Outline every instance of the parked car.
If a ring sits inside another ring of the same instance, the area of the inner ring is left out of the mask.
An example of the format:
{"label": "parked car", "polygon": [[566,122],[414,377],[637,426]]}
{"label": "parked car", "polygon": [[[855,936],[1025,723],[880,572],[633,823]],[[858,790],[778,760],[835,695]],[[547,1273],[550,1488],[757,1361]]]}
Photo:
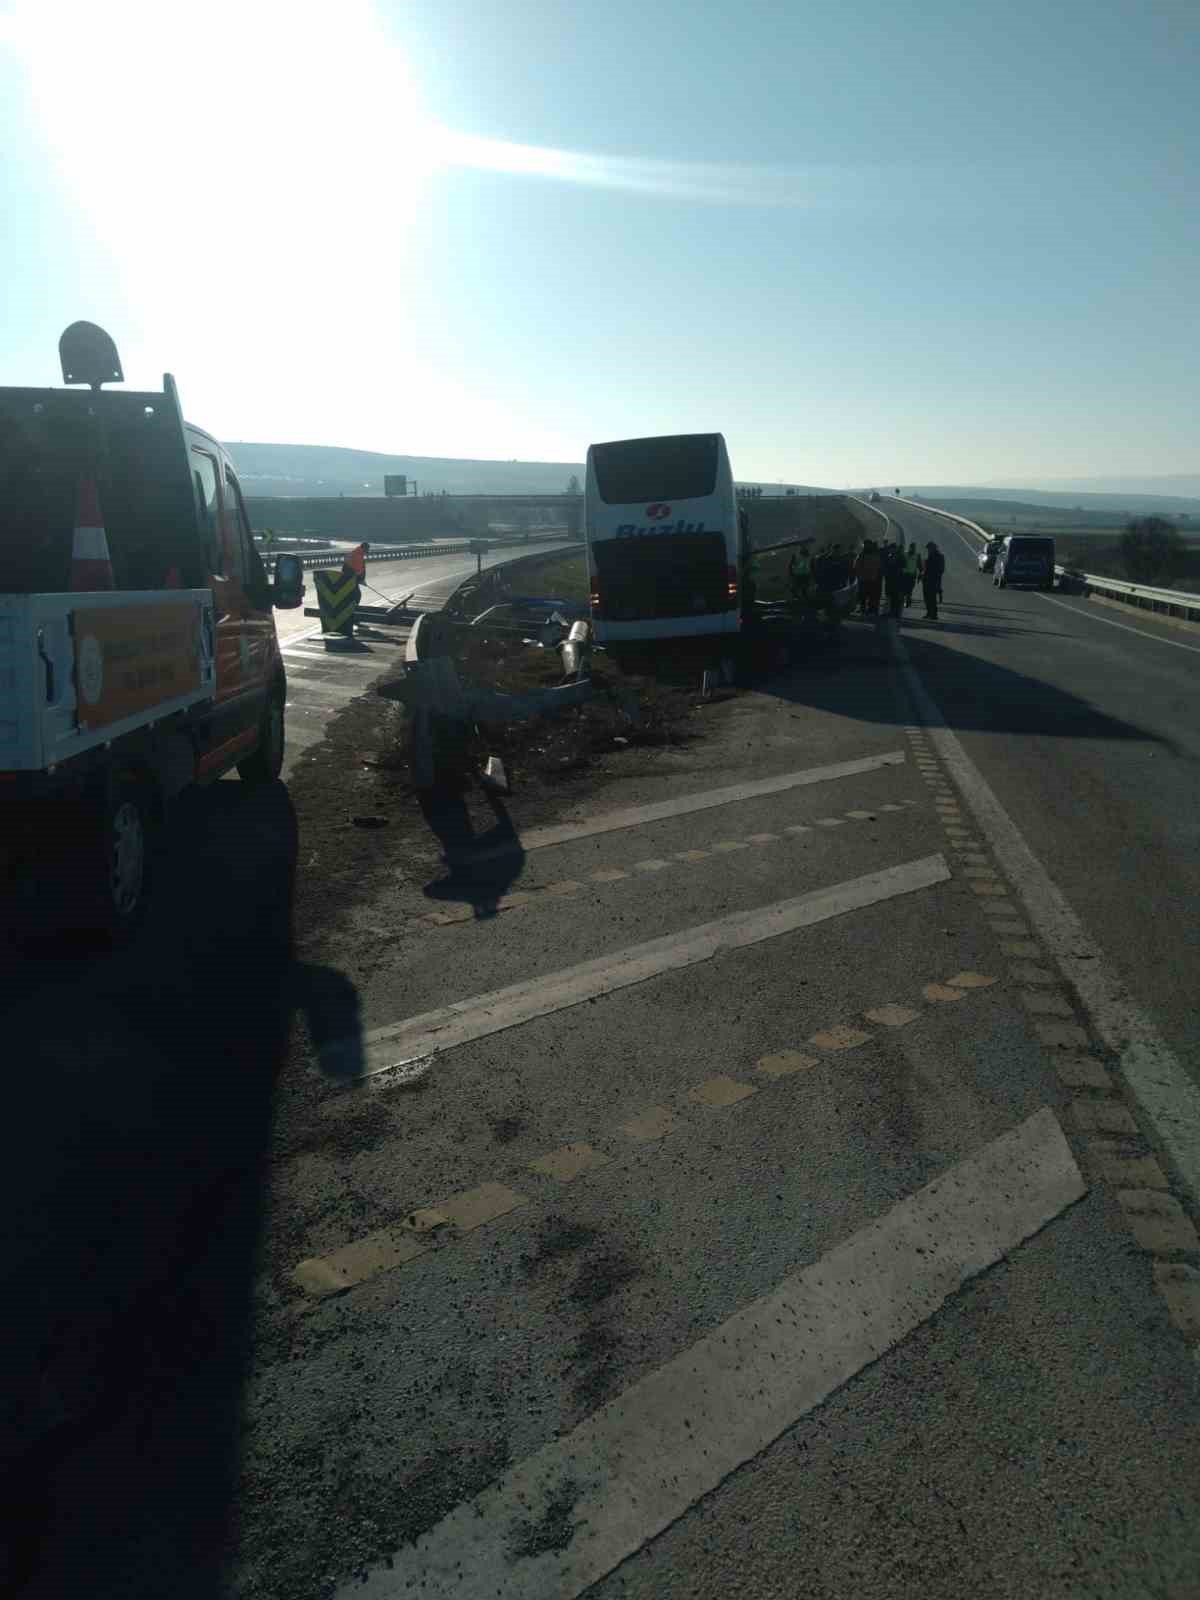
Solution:
{"label": "parked car", "polygon": [[978,560],[978,570],[982,573],[993,572],[995,565],[996,559],[1003,544],[1003,538],[999,537],[989,540],[979,553]]}
{"label": "parked car", "polygon": [[1010,535],[1005,537],[995,560],[992,583],[1001,589],[1012,583],[1048,590],[1053,589],[1055,578],[1055,546],[1052,538],[1042,536]]}

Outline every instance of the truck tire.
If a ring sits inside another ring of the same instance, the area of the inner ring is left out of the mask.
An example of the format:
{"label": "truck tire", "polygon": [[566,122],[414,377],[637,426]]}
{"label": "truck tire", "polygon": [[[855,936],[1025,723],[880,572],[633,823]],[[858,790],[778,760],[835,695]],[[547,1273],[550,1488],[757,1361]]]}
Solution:
{"label": "truck tire", "polygon": [[279,778],[283,765],[285,742],[285,709],[283,691],[277,687],[269,696],[260,726],[258,743],[252,755],[236,766],[239,776],[244,783],[255,786],[273,782]]}
{"label": "truck tire", "polygon": [[89,904],[83,907],[85,923],[116,944],[130,939],[141,924],[149,899],[155,814],[151,792],[145,784],[132,777],[115,780],[104,802],[100,815]]}

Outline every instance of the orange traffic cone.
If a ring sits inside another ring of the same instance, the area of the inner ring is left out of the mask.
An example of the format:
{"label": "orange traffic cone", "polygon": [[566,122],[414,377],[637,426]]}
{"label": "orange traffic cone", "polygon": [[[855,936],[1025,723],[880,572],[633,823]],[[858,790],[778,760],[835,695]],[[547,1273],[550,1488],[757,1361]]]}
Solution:
{"label": "orange traffic cone", "polygon": [[115,587],[113,572],[106,534],[101,515],[96,484],[93,477],[82,477],[79,484],[71,563],[70,586],[72,592],[111,590]]}

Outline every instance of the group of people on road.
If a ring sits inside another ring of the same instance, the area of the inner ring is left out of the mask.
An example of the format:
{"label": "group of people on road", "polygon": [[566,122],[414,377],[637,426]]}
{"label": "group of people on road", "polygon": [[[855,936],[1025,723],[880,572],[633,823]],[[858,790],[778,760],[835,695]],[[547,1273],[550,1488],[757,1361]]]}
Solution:
{"label": "group of people on road", "polygon": [[831,540],[812,553],[809,540],[795,551],[789,563],[789,584],[793,598],[805,604],[817,593],[837,590],[856,580],[858,614],[879,617],[884,599],[890,616],[898,618],[912,602],[916,588],[920,582],[927,618],[937,621],[946,559],[935,542],[929,541],[922,555],[914,541],[905,547],[903,542],[863,540],[856,553]]}
{"label": "group of people on road", "polygon": [[808,547],[813,541],[808,540],[794,552],[789,564],[789,584],[793,598],[806,603],[816,593],[831,592],[844,587],[849,581],[854,558],[851,552],[835,541],[828,541],[812,552]]}
{"label": "group of people on road", "polygon": [[913,541],[905,548],[902,542],[864,539],[853,567],[858,586],[858,611],[860,615],[878,617],[881,613],[881,603],[886,599],[888,614],[897,619],[912,602],[917,583],[921,584],[926,618],[937,621],[946,560],[935,542],[929,541],[923,555]]}

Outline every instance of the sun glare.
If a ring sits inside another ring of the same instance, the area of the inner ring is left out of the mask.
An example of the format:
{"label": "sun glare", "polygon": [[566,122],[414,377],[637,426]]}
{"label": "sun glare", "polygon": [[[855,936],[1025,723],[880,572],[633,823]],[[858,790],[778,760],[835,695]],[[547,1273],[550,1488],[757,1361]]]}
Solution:
{"label": "sun glare", "polygon": [[[11,12],[6,42],[23,56],[41,127],[70,197],[118,268],[149,335],[158,310],[194,298],[215,309],[233,331],[268,342],[290,340],[315,297],[337,296],[344,338],[354,340],[384,278],[391,295],[405,267],[407,222],[417,192],[437,162],[433,139],[405,62],[364,0],[299,5],[270,0],[212,0],[201,10],[168,0],[33,0]],[[388,202],[403,189],[406,205]]]}

